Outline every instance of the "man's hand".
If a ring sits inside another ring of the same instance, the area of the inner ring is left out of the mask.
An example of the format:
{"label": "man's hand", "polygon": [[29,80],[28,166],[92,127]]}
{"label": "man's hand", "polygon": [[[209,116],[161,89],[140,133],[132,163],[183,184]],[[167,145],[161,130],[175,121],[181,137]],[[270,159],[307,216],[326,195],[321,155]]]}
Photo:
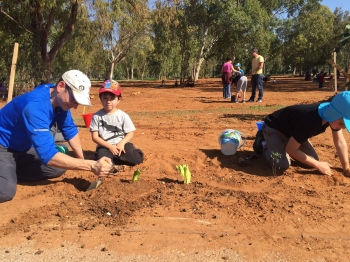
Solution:
{"label": "man's hand", "polygon": [[103,177],[108,175],[113,165],[112,160],[106,157],[102,157],[102,158],[95,162],[96,163],[92,166],[92,170],[91,170],[95,175]]}

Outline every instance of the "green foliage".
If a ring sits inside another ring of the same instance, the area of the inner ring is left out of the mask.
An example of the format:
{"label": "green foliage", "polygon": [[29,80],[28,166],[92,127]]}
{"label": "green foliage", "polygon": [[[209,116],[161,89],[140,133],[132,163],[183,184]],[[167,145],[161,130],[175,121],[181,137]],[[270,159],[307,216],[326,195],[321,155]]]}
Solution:
{"label": "green foliage", "polygon": [[349,39],[350,41],[350,24],[349,24],[345,26],[345,29],[343,34],[341,34],[341,39],[338,43],[336,48],[336,52],[339,52],[341,48],[345,46],[346,44],[350,42]]}
{"label": "green foliage", "polygon": [[[19,43],[19,51],[17,69],[22,73],[18,76],[25,86],[28,82],[34,84],[42,79],[49,80],[52,72],[52,63],[58,53],[72,35],[73,29],[76,24],[76,18],[78,14],[79,4],[77,1],[66,1],[62,0],[52,1],[47,0],[31,1],[16,1],[4,0],[1,4],[1,11],[5,16],[4,23],[1,23],[1,29],[8,37],[11,46],[16,42]],[[12,51],[6,54],[6,56],[12,56]]]}
{"label": "green foliage", "polygon": [[74,6],[75,1],[57,0],[20,1],[4,0],[1,3],[0,43],[2,54],[0,58],[0,77],[8,77],[10,72],[14,42],[19,43],[19,54],[17,66],[16,84],[29,84],[35,86],[42,78],[57,80],[64,71],[74,68],[82,70],[92,78],[101,79],[115,75],[126,79],[155,77],[160,78],[187,77],[191,75],[206,77],[220,76],[220,69],[225,57],[230,56],[243,65],[243,69],[248,73],[251,66],[251,57],[248,51],[253,47],[257,47],[260,54],[265,57],[265,73],[280,73],[285,67],[302,68],[324,65],[326,60],[330,58],[334,48],[338,46],[337,63],[343,67],[348,63],[350,48],[349,41],[350,37],[349,12],[337,8],[333,15],[328,8],[321,5],[319,0],[256,0],[222,1],[212,0],[156,1],[154,10],[149,10],[147,0],[111,0],[78,1],[78,6]]}
{"label": "green foliage", "polygon": [[191,181],[191,174],[189,168],[186,164],[184,164],[182,165],[176,166],[176,168],[181,175],[184,181],[184,184],[189,184]]}
{"label": "green foliage", "polygon": [[271,157],[273,161],[272,168],[273,175],[276,176],[277,174],[277,170],[281,169],[280,168],[279,164],[282,154],[277,152],[271,152]]}
{"label": "green foliage", "polygon": [[318,9],[314,8],[311,6],[305,6],[298,16],[292,19],[286,23],[287,28],[284,29],[284,57],[291,67],[308,68],[318,65],[323,65],[333,52],[333,45],[331,40],[333,36],[333,24],[329,22],[333,20],[334,16],[327,7],[322,6]]}
{"label": "green foliage", "polygon": [[133,175],[132,182],[137,182],[141,173],[142,173],[142,170],[138,168],[138,169],[134,171]]}

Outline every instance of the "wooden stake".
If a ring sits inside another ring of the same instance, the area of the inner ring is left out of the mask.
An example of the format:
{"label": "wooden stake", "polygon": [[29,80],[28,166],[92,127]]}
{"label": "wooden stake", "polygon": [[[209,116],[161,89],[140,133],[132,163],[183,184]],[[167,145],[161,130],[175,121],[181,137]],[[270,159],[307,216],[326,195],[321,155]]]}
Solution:
{"label": "wooden stake", "polygon": [[[337,93],[337,69],[338,68],[334,67],[334,88],[336,95]],[[336,53],[335,51],[333,55],[334,57],[334,62],[336,65]]]}
{"label": "wooden stake", "polygon": [[[346,77],[346,83],[350,82],[350,61],[348,61],[348,73],[347,71],[348,75]],[[347,85],[345,90],[348,91],[348,88]]]}
{"label": "wooden stake", "polygon": [[8,94],[7,103],[8,103],[12,100],[13,92],[14,80],[15,76],[16,66],[18,54],[18,47],[19,47],[18,43],[15,43],[14,47],[14,51],[13,56],[11,69],[9,83]]}

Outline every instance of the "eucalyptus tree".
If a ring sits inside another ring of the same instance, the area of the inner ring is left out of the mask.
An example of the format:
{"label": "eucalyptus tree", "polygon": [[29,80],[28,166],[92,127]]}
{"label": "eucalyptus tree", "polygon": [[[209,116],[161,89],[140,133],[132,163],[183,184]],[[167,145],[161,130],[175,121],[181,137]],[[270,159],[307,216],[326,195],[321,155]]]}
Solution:
{"label": "eucalyptus tree", "polygon": [[72,36],[76,25],[80,7],[84,5],[83,1],[79,0],[40,0],[22,1],[2,0],[1,5],[1,11],[8,26],[4,31],[12,36],[11,41],[20,43],[20,59],[27,55],[29,56],[26,61],[31,65],[30,73],[39,78],[43,77],[48,81],[50,78],[52,63],[60,50],[69,40]]}
{"label": "eucalyptus tree", "polygon": [[111,0],[109,1],[101,0],[92,1],[91,7],[94,11],[94,15],[93,20],[96,27],[96,35],[105,50],[108,50],[110,63],[110,68],[109,79],[113,78],[114,69],[116,65],[125,58],[128,53],[137,41],[147,30],[149,15],[149,9],[147,4],[147,0]]}
{"label": "eucalyptus tree", "polygon": [[329,59],[334,49],[332,42],[333,34],[333,15],[327,7],[321,5],[318,8],[313,5],[307,5],[300,11],[298,16],[293,18],[287,41],[284,48],[285,57],[293,67],[306,68],[313,66],[325,65],[327,59]]}
{"label": "eucalyptus tree", "polygon": [[106,72],[106,65],[109,69],[109,65],[107,57],[107,52],[104,50],[102,45],[98,42],[96,38],[94,24],[91,20],[88,8],[85,5],[78,16],[79,22],[74,29],[72,37],[60,51],[57,55],[52,67],[52,75],[56,78],[62,74],[62,71],[73,68],[77,68],[86,73],[90,78],[105,78],[104,72]]}
{"label": "eucalyptus tree", "polygon": [[334,16],[335,16],[333,24],[334,26],[334,36],[335,34],[334,42],[335,40],[334,47],[336,48],[337,56],[337,64],[341,65],[343,67],[347,66],[350,62],[350,12],[348,11],[344,11],[343,12],[341,8],[336,8],[334,12]]}
{"label": "eucalyptus tree", "polygon": [[319,7],[321,0],[259,0],[261,7],[265,10],[271,15],[275,17],[290,17],[288,18],[294,17],[298,15],[300,11],[302,11],[307,5],[312,6]]}
{"label": "eucalyptus tree", "polygon": [[183,22],[180,26],[180,19],[179,11],[172,0],[161,1],[161,0],[155,2],[155,7],[152,11],[152,28],[153,36],[152,38],[154,50],[149,57],[148,61],[150,73],[153,75],[158,76],[158,78],[166,77],[169,75],[173,75],[178,76],[181,70],[181,63],[184,57],[182,50],[182,39],[178,37],[177,31],[179,27],[183,27]]}
{"label": "eucalyptus tree", "polygon": [[[175,1],[158,1],[156,6],[160,15],[155,24],[155,29],[156,41],[160,47],[155,50],[167,50],[173,48],[177,48],[179,55],[172,61],[181,61],[180,72],[181,77],[180,82],[185,78],[185,75],[192,75],[196,81],[199,75],[202,64],[205,60],[211,58],[216,51],[214,47],[221,44],[220,40],[222,40],[224,46],[228,46],[229,39],[223,40],[232,27],[233,24],[229,10],[235,10],[235,4],[231,1],[199,0],[189,0]],[[163,36],[165,31],[170,41],[159,41],[158,38]],[[169,54],[168,50],[166,53]]]}
{"label": "eucalyptus tree", "polygon": [[193,3],[195,1],[187,0],[182,1],[175,1],[177,25],[175,29],[176,37],[179,41],[180,53],[181,57],[180,78],[180,83],[181,85],[186,77],[194,78],[193,71],[190,67],[190,63],[195,52],[196,44],[196,40],[194,36],[196,31],[196,24],[192,23],[197,19],[192,19],[195,15],[195,11],[192,12]]}
{"label": "eucalyptus tree", "polygon": [[[265,66],[279,68],[276,64],[281,61],[283,42],[276,33],[281,21],[280,15],[293,17],[298,15],[307,6],[319,6],[320,0],[248,0],[239,0],[235,1],[227,0],[218,1],[214,0],[158,0],[156,6],[159,10],[163,15],[155,24],[155,43],[160,47],[155,49],[162,64],[166,64],[172,54],[169,50],[176,48],[178,55],[174,61],[181,60],[181,72],[189,73],[194,68],[194,76],[197,80],[203,61],[216,59],[218,64],[217,68],[219,72],[220,65],[226,56],[232,56],[241,62],[249,70],[251,65],[250,48],[257,47],[265,58]],[[160,58],[159,54],[166,54],[164,58]]]}
{"label": "eucalyptus tree", "polygon": [[251,59],[248,52],[252,47],[256,47],[264,51],[267,62],[269,59],[272,42],[276,42],[276,36],[274,30],[279,20],[266,10],[259,0],[241,1],[232,1],[226,0],[222,1],[208,0],[190,0],[188,1],[181,1],[187,4],[184,5],[188,28],[193,30],[194,41],[195,45],[191,47],[191,52],[195,54],[195,79],[198,79],[199,72],[203,61],[211,58],[216,57],[220,64],[228,56],[239,59],[244,64],[249,67]]}
{"label": "eucalyptus tree", "polygon": [[[16,42],[14,32],[16,32],[17,26],[12,20],[8,19],[7,20],[5,16],[2,12],[0,15],[1,20],[0,25],[0,46],[1,50],[0,63],[0,78],[6,77],[5,78],[10,75],[10,71],[13,51],[14,43]],[[18,58],[18,64],[23,62],[23,60],[21,56],[19,60]],[[19,69],[21,69],[21,66],[18,66]],[[21,41],[22,38],[17,39]]]}
{"label": "eucalyptus tree", "polygon": [[151,39],[150,35],[145,34],[138,39],[137,40],[134,44],[133,46],[128,53],[124,62],[125,69],[127,74],[127,78],[130,79],[128,78],[134,79],[135,73],[138,78],[144,79],[144,78],[148,63],[148,57],[154,49]]}
{"label": "eucalyptus tree", "polygon": [[[216,73],[219,74],[222,63],[227,56],[232,57],[235,62],[240,62],[245,70],[249,70],[251,66],[251,59],[249,51],[252,47],[258,48],[264,57],[269,58],[270,44],[276,41],[276,37],[274,30],[278,20],[266,11],[258,0],[251,0],[249,1],[227,1],[213,2],[211,10],[215,15],[208,16],[209,26],[209,32],[211,37],[215,37],[215,41],[210,49],[205,49],[207,52],[206,59],[211,59],[216,58],[217,62]],[[214,21],[212,24],[210,21]]]}

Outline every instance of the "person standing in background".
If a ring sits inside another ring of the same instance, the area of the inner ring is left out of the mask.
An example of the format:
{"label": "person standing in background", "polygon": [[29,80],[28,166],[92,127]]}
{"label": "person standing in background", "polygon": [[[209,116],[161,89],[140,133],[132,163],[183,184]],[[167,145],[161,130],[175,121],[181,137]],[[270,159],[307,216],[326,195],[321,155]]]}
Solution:
{"label": "person standing in background", "polygon": [[232,62],[232,58],[228,57],[227,56],[226,61],[222,66],[221,72],[222,74],[223,92],[223,97],[224,99],[229,98],[231,98],[231,92],[230,87],[231,89],[231,83],[232,73],[234,69],[233,68]]}
{"label": "person standing in background", "polygon": [[258,98],[256,102],[262,102],[263,94],[263,72],[264,58],[260,55],[258,54],[258,50],[257,48],[253,48],[250,52],[253,58],[252,63],[252,76],[251,80],[252,88],[252,93],[250,99],[246,102],[254,102],[256,94],[256,88],[260,89],[259,90],[259,94]]}
{"label": "person standing in background", "polygon": [[242,64],[238,63],[234,66],[237,67],[238,72],[236,74],[235,81],[234,81],[236,85],[236,92],[235,99],[234,103],[238,103],[238,100],[240,94],[242,98],[242,103],[245,103],[245,99],[247,84],[247,78],[248,77],[244,76],[244,71],[241,67],[241,65]]}
{"label": "person standing in background", "polygon": [[324,78],[324,71],[321,71],[319,75],[318,74],[319,89],[323,89],[323,85],[325,81]]}

